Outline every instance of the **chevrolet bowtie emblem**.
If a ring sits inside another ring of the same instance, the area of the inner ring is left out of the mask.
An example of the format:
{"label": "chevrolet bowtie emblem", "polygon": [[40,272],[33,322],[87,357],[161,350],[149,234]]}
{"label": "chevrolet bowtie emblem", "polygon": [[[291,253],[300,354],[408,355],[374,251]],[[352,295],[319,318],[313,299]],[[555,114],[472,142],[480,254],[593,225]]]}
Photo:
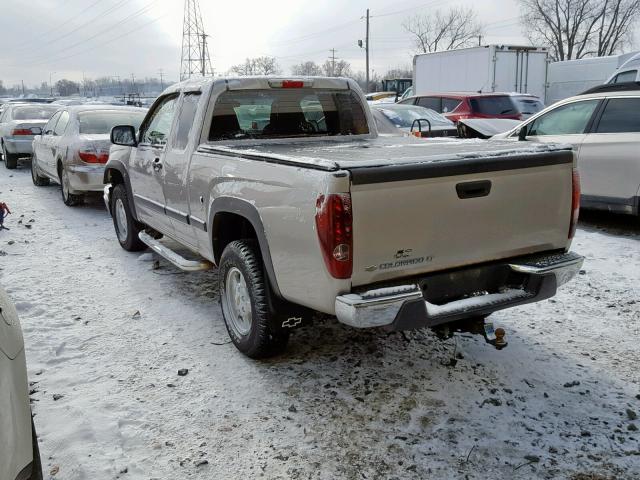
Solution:
{"label": "chevrolet bowtie emblem", "polygon": [[302,318],[300,317],[291,317],[286,320],[282,323],[282,327],[285,328],[293,328],[301,324],[302,322]]}

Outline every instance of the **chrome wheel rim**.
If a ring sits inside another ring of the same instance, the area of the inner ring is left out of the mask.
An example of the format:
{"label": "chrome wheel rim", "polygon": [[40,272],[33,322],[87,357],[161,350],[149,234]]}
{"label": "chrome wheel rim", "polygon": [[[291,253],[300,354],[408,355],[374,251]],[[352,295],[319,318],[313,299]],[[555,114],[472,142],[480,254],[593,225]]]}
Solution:
{"label": "chrome wheel rim", "polygon": [[229,324],[238,336],[244,336],[248,335],[251,329],[252,321],[252,311],[249,293],[244,276],[238,268],[233,267],[227,272],[225,282],[224,303],[226,306],[226,312]]}
{"label": "chrome wheel rim", "polygon": [[117,234],[119,239],[122,243],[126,242],[127,237],[128,233],[126,211],[122,199],[118,198],[115,204],[115,214],[117,229]]}

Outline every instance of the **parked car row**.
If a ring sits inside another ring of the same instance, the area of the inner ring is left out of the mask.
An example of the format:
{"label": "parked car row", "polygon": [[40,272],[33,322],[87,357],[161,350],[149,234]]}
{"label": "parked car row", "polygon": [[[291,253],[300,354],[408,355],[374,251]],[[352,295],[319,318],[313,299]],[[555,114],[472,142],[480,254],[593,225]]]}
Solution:
{"label": "parked car row", "polygon": [[70,207],[81,203],[83,196],[88,193],[102,191],[104,166],[108,160],[110,144],[109,136],[113,126],[123,124],[139,126],[146,113],[146,109],[135,107],[92,104],[93,105],[56,105],[8,103],[0,118],[0,142],[6,169],[16,169],[20,157],[31,158],[31,168],[33,183],[37,186],[43,186],[53,182],[60,184],[64,203]]}

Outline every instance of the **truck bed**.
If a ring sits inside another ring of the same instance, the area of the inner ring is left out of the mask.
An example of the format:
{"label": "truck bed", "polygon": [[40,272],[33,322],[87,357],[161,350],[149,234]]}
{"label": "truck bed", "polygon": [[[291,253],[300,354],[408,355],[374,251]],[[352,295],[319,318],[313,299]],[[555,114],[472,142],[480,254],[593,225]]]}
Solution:
{"label": "truck bed", "polygon": [[357,141],[273,142],[250,146],[210,146],[214,153],[333,172],[348,171],[350,176],[353,219],[353,264],[352,287],[530,254],[563,249],[567,246],[572,197],[571,185],[574,157],[570,147],[506,141],[460,140],[448,139],[430,140],[396,137]]}
{"label": "truck bed", "polygon": [[201,145],[200,150],[212,153],[239,157],[328,171],[336,171],[342,169],[355,170],[373,167],[437,164],[477,160],[485,161],[491,159],[511,157],[527,157],[531,161],[550,162],[545,159],[555,152],[569,151],[571,147],[546,144],[518,143],[511,141],[495,141],[447,139],[445,138],[428,140],[411,137],[379,137],[374,139],[352,140],[293,141],[289,139],[285,141],[276,140],[260,143],[239,145],[231,143],[227,145]]}

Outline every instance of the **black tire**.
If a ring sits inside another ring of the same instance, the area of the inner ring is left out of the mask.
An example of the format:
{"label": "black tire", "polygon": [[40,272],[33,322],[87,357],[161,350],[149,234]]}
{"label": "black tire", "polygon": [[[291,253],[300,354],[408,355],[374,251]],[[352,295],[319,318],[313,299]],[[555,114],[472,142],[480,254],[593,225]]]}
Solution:
{"label": "black tire", "polygon": [[48,177],[43,177],[39,175],[37,167],[37,158],[34,153],[31,160],[31,172],[33,184],[36,186],[46,186],[50,184],[50,181]]}
{"label": "black tire", "polygon": [[70,185],[67,176],[66,178],[67,172],[64,166],[59,167],[59,177],[61,188],[61,193],[64,204],[70,207],[76,206],[82,203],[84,197],[83,195],[73,194],[69,192]]}
{"label": "black tire", "polygon": [[3,155],[5,166],[8,169],[16,169],[18,164],[18,155],[9,153],[6,151],[6,147],[3,143],[2,147]]}
{"label": "black tire", "polygon": [[[225,324],[230,337],[236,347],[245,355],[255,359],[268,357],[279,354],[285,350],[289,337],[288,331],[272,331],[272,316],[262,261],[256,241],[250,240],[238,240],[227,245],[223,252],[218,271],[219,280],[220,302]],[[230,296],[234,286],[237,282],[238,275],[241,275],[244,286],[244,293],[248,294],[248,300],[242,295],[244,302],[236,302],[234,307]],[[245,309],[243,315],[233,315],[241,310],[240,303],[250,307],[248,327],[242,317],[248,316]]]}
{"label": "black tire", "polygon": [[30,475],[29,480],[42,480],[43,476],[41,460],[38,441],[34,423],[32,417],[32,443],[33,459],[31,477]]}
{"label": "black tire", "polygon": [[[133,252],[145,250],[148,246],[139,239],[138,234],[143,230],[144,226],[135,220],[131,212],[128,198],[125,186],[122,184],[117,184],[113,189],[110,208],[117,237],[122,248],[127,251]],[[118,224],[121,223],[122,227]]]}

